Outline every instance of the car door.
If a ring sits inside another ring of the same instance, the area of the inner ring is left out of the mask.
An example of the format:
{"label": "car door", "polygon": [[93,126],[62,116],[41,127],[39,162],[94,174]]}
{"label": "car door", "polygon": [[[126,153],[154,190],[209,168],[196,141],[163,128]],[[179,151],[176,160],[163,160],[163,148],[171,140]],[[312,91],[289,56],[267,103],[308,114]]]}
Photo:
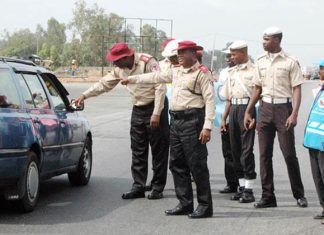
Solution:
{"label": "car door", "polygon": [[[30,125],[30,118],[28,113],[22,108],[19,93],[15,82],[8,68],[0,68],[0,153],[22,154],[28,150],[28,141],[31,133],[27,131],[29,130],[28,125]],[[14,173],[8,171],[6,175],[9,177]],[[15,164],[15,160],[12,160],[12,163]],[[1,155],[0,160],[1,162]]]}
{"label": "car door", "polygon": [[35,135],[36,135],[40,143],[43,155],[41,168],[42,174],[50,173],[55,171],[60,168],[60,160],[62,153],[62,149],[60,145],[60,138],[61,134],[60,121],[50,103],[39,76],[37,74],[29,73],[18,73],[17,76],[21,89],[23,98],[25,102],[28,111],[31,117],[33,123]]}
{"label": "car door", "polygon": [[42,77],[46,87],[49,95],[53,104],[54,110],[58,118],[60,123],[61,133],[61,137],[60,142],[62,149],[61,163],[61,168],[67,168],[73,166],[77,164],[83,148],[85,135],[83,123],[79,116],[77,112],[72,112],[69,108],[69,102],[67,96],[59,89],[56,78],[53,82],[54,77],[43,74]]}

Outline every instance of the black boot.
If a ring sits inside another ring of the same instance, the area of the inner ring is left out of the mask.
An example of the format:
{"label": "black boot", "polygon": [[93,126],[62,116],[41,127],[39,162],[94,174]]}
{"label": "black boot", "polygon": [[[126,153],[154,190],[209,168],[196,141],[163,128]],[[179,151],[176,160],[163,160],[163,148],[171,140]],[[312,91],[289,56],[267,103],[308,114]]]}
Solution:
{"label": "black boot", "polygon": [[253,194],[253,190],[251,189],[244,189],[243,193],[240,199],[239,200],[240,203],[250,203],[255,201],[255,198]]}
{"label": "black boot", "polygon": [[241,197],[243,193],[245,187],[243,185],[242,187],[238,187],[237,190],[237,191],[231,198],[231,200],[239,200]]}

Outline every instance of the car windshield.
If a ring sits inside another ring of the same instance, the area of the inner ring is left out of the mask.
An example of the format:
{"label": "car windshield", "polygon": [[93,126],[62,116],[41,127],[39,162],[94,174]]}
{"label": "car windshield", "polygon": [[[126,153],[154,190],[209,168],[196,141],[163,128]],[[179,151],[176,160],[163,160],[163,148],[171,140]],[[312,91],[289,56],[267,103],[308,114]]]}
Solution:
{"label": "car windshield", "polygon": [[16,108],[16,109],[20,107],[19,96],[16,87],[8,69],[0,69],[0,108]]}

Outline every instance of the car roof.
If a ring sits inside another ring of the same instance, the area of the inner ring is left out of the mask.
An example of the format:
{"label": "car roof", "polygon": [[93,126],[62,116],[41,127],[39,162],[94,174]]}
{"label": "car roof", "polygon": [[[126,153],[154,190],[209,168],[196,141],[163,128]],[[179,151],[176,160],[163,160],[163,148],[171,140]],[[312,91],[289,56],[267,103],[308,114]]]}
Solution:
{"label": "car roof", "polygon": [[45,68],[37,65],[31,61],[27,60],[15,59],[17,58],[1,57],[0,55],[0,68],[3,67],[8,67],[12,68],[15,72],[24,72],[31,73],[44,74],[48,76],[55,84],[65,95],[69,95],[68,91],[65,88],[53,73]]}

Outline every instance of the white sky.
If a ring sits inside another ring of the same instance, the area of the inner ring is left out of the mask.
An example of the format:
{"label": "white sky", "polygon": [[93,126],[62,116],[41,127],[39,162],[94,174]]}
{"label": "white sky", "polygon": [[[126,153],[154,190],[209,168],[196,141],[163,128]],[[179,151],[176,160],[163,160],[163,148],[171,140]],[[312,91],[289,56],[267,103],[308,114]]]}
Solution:
{"label": "white sky", "polygon": [[[123,17],[169,19],[173,20],[173,38],[192,40],[203,46],[207,50],[211,50],[215,44],[215,49],[223,49],[227,41],[246,40],[249,45],[250,54],[255,58],[263,52],[262,45],[262,33],[268,26],[278,26],[283,30],[284,36],[282,44],[283,49],[298,58],[302,65],[309,65],[318,63],[320,59],[324,58],[324,32],[323,28],[324,0],[180,0],[86,0],[87,6],[91,7],[95,2],[100,7],[105,9],[107,13],[115,13]],[[34,32],[37,24],[41,24],[45,29],[49,18],[53,17],[61,23],[68,23],[72,18],[72,10],[74,6],[75,0],[1,0],[0,15],[0,31],[6,29],[10,32],[28,27]],[[168,33],[167,23],[162,23],[159,27]]]}

